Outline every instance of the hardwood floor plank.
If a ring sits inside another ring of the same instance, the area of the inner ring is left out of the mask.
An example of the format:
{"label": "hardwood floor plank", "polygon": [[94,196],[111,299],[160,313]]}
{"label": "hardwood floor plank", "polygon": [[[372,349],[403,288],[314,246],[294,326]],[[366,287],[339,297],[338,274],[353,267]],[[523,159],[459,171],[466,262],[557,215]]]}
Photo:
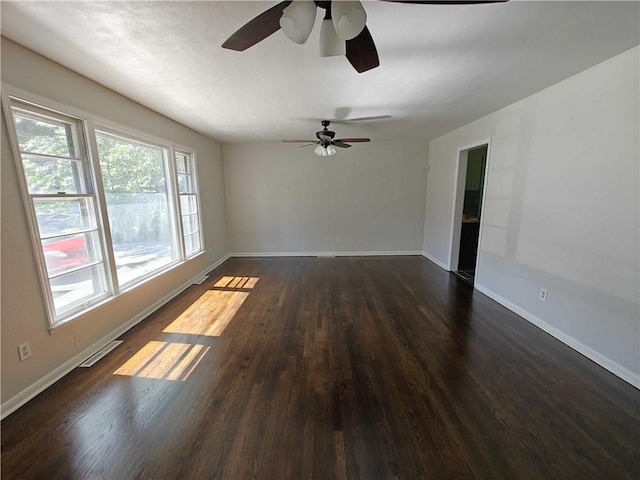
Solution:
{"label": "hardwood floor plank", "polygon": [[640,468],[640,392],[423,258],[417,257],[289,258],[232,258],[217,268],[203,284],[193,286],[121,337],[125,342],[89,369],[76,369],[2,422],[2,479],[154,479],[247,478],[270,479],[483,479],[636,478]]}

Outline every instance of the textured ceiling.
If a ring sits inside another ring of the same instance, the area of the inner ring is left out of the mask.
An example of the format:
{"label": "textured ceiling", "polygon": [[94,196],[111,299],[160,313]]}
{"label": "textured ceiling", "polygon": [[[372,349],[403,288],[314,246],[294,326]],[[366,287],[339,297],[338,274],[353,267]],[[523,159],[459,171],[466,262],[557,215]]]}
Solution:
{"label": "textured ceiling", "polygon": [[295,45],[280,31],[243,53],[220,48],[223,41],[242,25],[277,2],[266,1],[144,2],[1,2],[2,35],[48,57],[148,107],[221,142],[233,142],[312,138],[322,118],[386,117],[336,126],[340,136],[369,136],[374,140],[431,139],[505,106],[637,45],[640,41],[639,2],[539,2],[512,1],[504,4],[465,6],[428,6],[369,1],[363,2],[368,15],[368,27],[377,45],[381,66],[363,74],[356,73],[344,57],[320,58],[318,54],[319,12],[308,44]]}

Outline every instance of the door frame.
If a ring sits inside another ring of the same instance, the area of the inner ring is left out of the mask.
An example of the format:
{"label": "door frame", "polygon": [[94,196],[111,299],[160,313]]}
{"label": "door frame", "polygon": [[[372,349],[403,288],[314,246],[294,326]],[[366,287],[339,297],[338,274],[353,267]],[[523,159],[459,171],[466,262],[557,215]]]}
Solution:
{"label": "door frame", "polygon": [[[481,196],[481,204],[477,260],[479,260],[482,242],[483,227],[484,223],[485,200],[487,188],[490,161],[491,143],[492,138],[490,137],[458,148],[456,155],[456,162],[453,193],[453,203],[450,238],[448,266],[449,271],[457,271],[459,254],[464,200],[468,154],[470,150],[485,146],[487,147],[483,189]],[[474,277],[474,286],[478,277],[480,262],[476,260],[476,273]]]}

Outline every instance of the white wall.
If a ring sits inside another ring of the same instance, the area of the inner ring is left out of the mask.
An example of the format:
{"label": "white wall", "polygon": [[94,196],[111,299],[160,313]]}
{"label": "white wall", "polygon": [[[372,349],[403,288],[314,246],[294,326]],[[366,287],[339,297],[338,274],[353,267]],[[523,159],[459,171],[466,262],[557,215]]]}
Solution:
{"label": "white wall", "polygon": [[[49,336],[44,303],[41,295],[35,261],[33,257],[23,202],[20,194],[16,169],[8,142],[4,113],[2,120],[1,221],[1,257],[2,397],[3,415],[78,362],[76,357],[100,343],[159,300],[173,292],[201,272],[206,271],[227,254],[225,206],[221,150],[218,144],[95,83],[3,38],[2,43],[2,81],[12,86],[175,143],[194,148],[197,153],[206,253],[167,273],[146,283],[69,323],[57,328]],[[29,340],[34,356],[23,362],[18,362],[17,345]]]}
{"label": "white wall", "polygon": [[[367,144],[357,144],[330,157],[317,157],[312,147],[301,148],[297,145],[278,142],[224,145],[223,150],[230,252],[255,254],[380,253],[418,253],[422,251],[427,144],[418,142],[374,142]],[[338,235],[342,242],[336,242]]]}
{"label": "white wall", "polygon": [[[497,112],[432,141],[429,148],[429,171],[425,220],[424,249],[427,255],[444,266],[448,266],[457,150],[482,139],[491,138],[477,277],[477,287],[630,382],[640,386],[639,226],[639,51],[637,47]],[[537,298],[541,287],[549,289],[546,304]]]}

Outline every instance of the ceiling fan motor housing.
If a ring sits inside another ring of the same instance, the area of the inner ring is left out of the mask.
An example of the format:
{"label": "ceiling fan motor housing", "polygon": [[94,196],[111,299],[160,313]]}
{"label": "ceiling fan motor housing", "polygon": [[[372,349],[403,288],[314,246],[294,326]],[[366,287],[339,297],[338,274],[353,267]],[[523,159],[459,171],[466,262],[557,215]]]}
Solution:
{"label": "ceiling fan motor housing", "polygon": [[325,147],[332,144],[332,141],[335,136],[335,132],[327,129],[331,121],[325,120],[324,119],[321,123],[323,127],[323,130],[316,132],[316,136],[319,141],[321,146]]}

